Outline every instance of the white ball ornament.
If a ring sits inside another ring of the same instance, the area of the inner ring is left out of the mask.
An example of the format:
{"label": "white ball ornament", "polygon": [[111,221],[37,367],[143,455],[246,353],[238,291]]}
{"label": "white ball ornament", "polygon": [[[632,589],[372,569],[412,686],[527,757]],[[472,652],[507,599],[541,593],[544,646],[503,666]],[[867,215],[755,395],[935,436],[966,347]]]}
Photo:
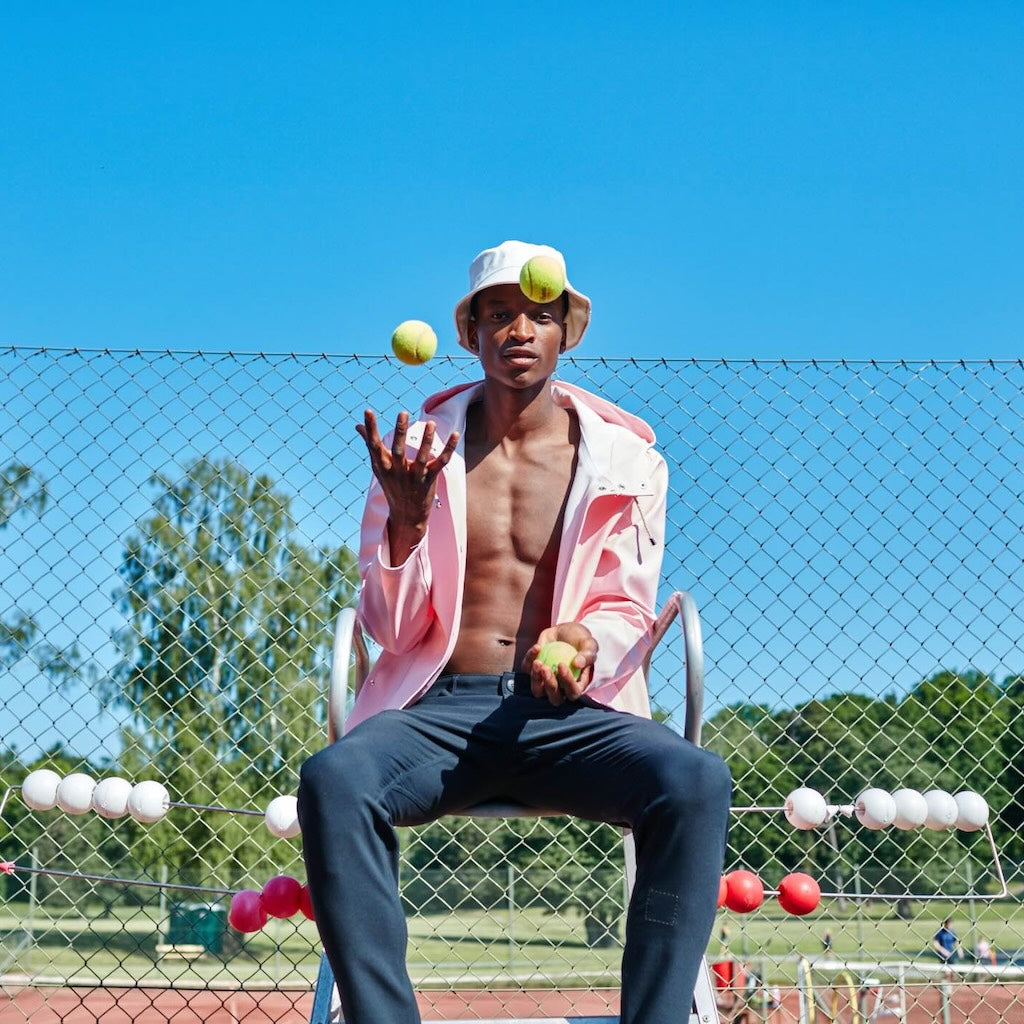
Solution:
{"label": "white ball ornament", "polygon": [[57,796],[57,791],[61,778],[56,772],[50,769],[38,769],[29,773],[23,781],[21,788],[21,797],[26,806],[34,810],[50,810],[56,806]]}
{"label": "white ball ornament", "polygon": [[72,815],[81,815],[91,810],[93,792],[96,785],[95,780],[90,776],[84,773],[72,773],[61,780],[57,788],[56,797],[56,805],[65,812]]}
{"label": "white ball ornament", "polygon": [[954,796],[958,811],[956,822],[956,828],[965,831],[977,831],[982,829],[987,825],[989,817],[989,808],[986,800],[978,793],[971,791],[962,791]]}
{"label": "white ball ornament", "polygon": [[265,824],[270,833],[279,838],[294,838],[300,834],[301,830],[298,818],[297,805],[297,800],[295,796],[283,795],[274,798],[267,807],[265,814]]}
{"label": "white ball ornament", "polygon": [[910,830],[922,826],[925,822],[928,812],[928,807],[922,792],[913,789],[906,788],[895,791],[892,795],[896,804],[897,812],[893,824],[897,828],[903,830]]}
{"label": "white ball ornament", "polygon": [[129,781],[123,778],[114,776],[105,778],[98,782],[92,796],[92,807],[102,817],[109,819],[117,819],[127,814],[129,797],[133,787]]}
{"label": "white ball ornament", "polygon": [[877,788],[869,788],[862,792],[855,802],[854,812],[858,821],[867,828],[874,830],[884,829],[894,823],[897,812],[897,807],[894,799],[891,794],[884,790]]}
{"label": "white ball ornament", "polygon": [[820,826],[825,820],[827,816],[827,807],[824,797],[814,789],[802,787],[791,792],[786,798],[784,805],[784,812],[787,819],[794,828],[801,830],[809,830]]}
{"label": "white ball ornament", "polygon": [[148,779],[133,786],[128,799],[128,811],[135,820],[144,823],[153,823],[162,819],[166,814],[169,808],[169,795],[167,789],[161,783]]}
{"label": "white ball ornament", "polygon": [[942,790],[936,789],[925,792],[924,797],[928,808],[928,812],[925,822],[926,827],[936,831],[949,829],[955,826],[959,814],[959,810],[955,799],[951,794]]}

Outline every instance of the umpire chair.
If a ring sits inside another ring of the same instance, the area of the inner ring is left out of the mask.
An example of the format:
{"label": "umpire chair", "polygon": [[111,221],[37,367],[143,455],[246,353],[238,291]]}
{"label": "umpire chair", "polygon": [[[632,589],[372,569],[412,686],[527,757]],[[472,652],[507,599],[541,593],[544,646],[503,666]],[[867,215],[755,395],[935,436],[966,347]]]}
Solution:
{"label": "umpire chair", "polygon": [[[675,591],[665,602],[650,631],[651,643],[644,662],[644,675],[649,676],[651,655],[677,617],[680,621],[685,659],[686,694],[684,736],[696,745],[700,745],[704,693],[704,666],[702,636],[698,609],[693,599],[686,591]],[[369,671],[370,657],[353,608],[340,611],[335,630],[328,701],[328,738],[331,743],[344,732],[348,681],[353,650],[355,654],[355,685],[357,694]],[[343,1024],[334,976],[326,955],[322,953],[309,1024]],[[701,965],[690,1014],[681,1013],[679,1024],[720,1024],[710,972],[705,958]],[[561,813],[503,801],[491,801],[466,810],[462,815],[483,818],[516,818],[553,816]],[[501,1019],[502,1024],[617,1024],[617,1016]],[[622,832],[627,895],[632,893],[636,870],[635,847],[631,831],[627,829]],[[479,1024],[499,1024],[467,1017]]]}

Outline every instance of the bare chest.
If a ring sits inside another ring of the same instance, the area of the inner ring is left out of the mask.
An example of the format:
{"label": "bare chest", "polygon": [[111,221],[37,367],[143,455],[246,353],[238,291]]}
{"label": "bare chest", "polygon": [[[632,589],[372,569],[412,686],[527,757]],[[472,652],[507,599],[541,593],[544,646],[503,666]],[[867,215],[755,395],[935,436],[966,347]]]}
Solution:
{"label": "bare chest", "polygon": [[536,566],[556,561],[564,514],[575,466],[575,449],[564,445],[550,450],[533,452],[511,459],[498,450],[491,451],[468,470],[467,477],[467,540],[469,555],[490,561],[507,559],[527,566]]}

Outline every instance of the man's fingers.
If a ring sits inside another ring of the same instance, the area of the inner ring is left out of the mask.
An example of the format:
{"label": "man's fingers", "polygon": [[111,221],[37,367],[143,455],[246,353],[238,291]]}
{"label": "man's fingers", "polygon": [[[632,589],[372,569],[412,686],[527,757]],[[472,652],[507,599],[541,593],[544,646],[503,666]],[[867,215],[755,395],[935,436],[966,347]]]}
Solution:
{"label": "man's fingers", "polygon": [[432,421],[428,421],[425,425],[420,445],[414,462],[421,471],[426,471],[434,438],[435,425]]}
{"label": "man's fingers", "polygon": [[444,447],[437,457],[437,461],[443,466],[448,462],[458,446],[461,434],[457,431],[453,431],[449,437]]}
{"label": "man's fingers", "polygon": [[396,462],[404,460],[405,454],[405,443],[409,417],[407,412],[403,411],[398,414],[392,442],[392,454]]}
{"label": "man's fingers", "polygon": [[428,479],[432,479],[440,474],[451,458],[458,445],[459,440],[459,436],[458,432],[454,432],[449,438],[447,443],[438,456],[426,463],[425,468],[425,472]]}
{"label": "man's fingers", "polygon": [[[574,700],[581,696],[585,689],[583,674],[578,680],[573,674],[570,667],[558,666],[558,682],[560,691],[567,699]],[[573,659],[574,664],[579,660],[579,656]]]}
{"label": "man's fingers", "polygon": [[557,706],[563,702],[564,698],[563,690],[557,677],[550,670],[546,669],[543,687],[543,694],[549,701],[552,705]]}
{"label": "man's fingers", "polygon": [[550,670],[538,663],[534,662],[531,672],[531,690],[534,697],[543,698],[547,696],[553,677]]}
{"label": "man's fingers", "polygon": [[532,672],[536,657],[539,652],[541,644],[536,642],[525,654],[521,666],[521,670],[527,672]]}
{"label": "man's fingers", "polygon": [[380,444],[381,440],[378,430],[377,423],[375,415],[371,409],[364,410],[364,422],[361,430],[358,424],[356,428],[369,446],[375,446]]}
{"label": "man's fingers", "polygon": [[531,691],[534,697],[541,699],[546,699],[555,706],[560,705],[565,699],[565,693],[558,677],[546,666],[534,662],[531,678]]}
{"label": "man's fingers", "polygon": [[391,461],[384,447],[378,432],[375,418],[371,410],[366,410],[363,424],[356,424],[355,429],[365,442],[369,455],[371,467],[375,475],[379,477],[381,472],[390,468]]}

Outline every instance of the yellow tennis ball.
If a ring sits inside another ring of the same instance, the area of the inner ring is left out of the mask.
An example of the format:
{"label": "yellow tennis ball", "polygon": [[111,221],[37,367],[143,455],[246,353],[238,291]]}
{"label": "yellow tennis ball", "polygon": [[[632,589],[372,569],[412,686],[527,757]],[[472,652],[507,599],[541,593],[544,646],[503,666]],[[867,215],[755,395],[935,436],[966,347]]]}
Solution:
{"label": "yellow tennis ball", "polygon": [[537,655],[537,660],[548,667],[557,675],[558,664],[566,664],[574,678],[578,679],[583,671],[571,663],[578,653],[577,649],[567,642],[555,641],[543,645]]}
{"label": "yellow tennis ball", "polygon": [[391,341],[395,356],[402,362],[408,365],[421,365],[434,356],[437,346],[437,337],[433,329],[425,322],[418,320],[406,320],[394,330]]}
{"label": "yellow tennis ball", "polygon": [[566,285],[565,272],[559,260],[548,255],[538,255],[527,260],[521,270],[519,283],[522,291],[533,302],[546,303],[558,298],[564,292]]}

